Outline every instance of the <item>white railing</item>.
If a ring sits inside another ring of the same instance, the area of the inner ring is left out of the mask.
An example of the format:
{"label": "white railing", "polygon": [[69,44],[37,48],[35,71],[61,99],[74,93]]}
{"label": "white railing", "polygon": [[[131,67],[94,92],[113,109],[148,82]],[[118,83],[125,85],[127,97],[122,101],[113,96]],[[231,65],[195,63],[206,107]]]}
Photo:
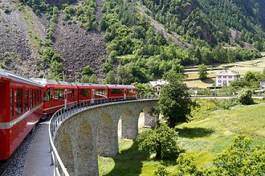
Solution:
{"label": "white railing", "polygon": [[[63,122],[71,117],[75,114],[85,110],[86,109],[91,106],[107,103],[113,102],[124,101],[124,99],[120,98],[116,99],[105,99],[97,100],[93,103],[90,102],[92,101],[85,101],[81,102],[81,103],[68,105],[65,109],[65,107],[60,109],[53,114],[50,120],[49,127],[49,139],[51,150],[50,149],[52,163],[54,166],[54,176],[70,176],[61,158],[60,157],[58,152],[55,146],[54,141],[56,134],[56,133],[60,126]],[[157,99],[157,97],[151,96],[146,96],[144,97],[137,97],[137,100],[152,99]],[[126,101],[131,100],[135,100],[135,98],[133,98],[127,97]]]}

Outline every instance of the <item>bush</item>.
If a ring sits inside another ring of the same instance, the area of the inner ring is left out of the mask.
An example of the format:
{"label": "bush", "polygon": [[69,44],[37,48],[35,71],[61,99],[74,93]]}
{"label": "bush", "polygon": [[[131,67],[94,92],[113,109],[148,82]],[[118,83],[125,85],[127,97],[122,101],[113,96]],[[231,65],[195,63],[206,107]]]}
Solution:
{"label": "bush", "polygon": [[155,172],[154,175],[157,176],[168,176],[169,174],[166,169],[165,167],[161,166],[159,167],[158,168]]}
{"label": "bush", "polygon": [[221,100],[216,102],[218,107],[219,107],[225,110],[228,110],[232,107],[237,105],[238,103],[238,101],[234,99],[229,99],[231,100]]}
{"label": "bush", "polygon": [[150,155],[154,153],[156,154],[156,159],[161,160],[159,159],[165,160],[169,160],[176,159],[181,151],[177,144],[178,135],[177,134],[175,130],[170,128],[166,125],[165,124],[161,124],[161,126],[153,130],[149,130],[144,132],[139,135],[137,139],[139,150],[142,151],[149,153]]}
{"label": "bush", "polygon": [[251,175],[260,176],[264,175],[265,167],[265,153],[264,148],[262,148],[256,147],[252,148],[252,141],[248,138],[244,136],[240,136],[236,138],[235,139],[232,145],[215,159],[214,163],[214,167],[209,170],[211,171],[208,171],[208,175],[228,175],[232,176],[245,175]]}
{"label": "bush", "polygon": [[177,160],[177,169],[178,171],[176,175],[179,176],[187,175],[194,176],[201,176],[202,174],[202,172],[198,170],[198,169],[195,164],[194,160],[195,160],[193,156],[190,154],[184,153],[186,154],[181,154]]}
{"label": "bush", "polygon": [[199,73],[199,78],[202,80],[207,79],[207,74],[208,76],[207,70],[207,66],[203,65],[201,65],[198,67]]}
{"label": "bush", "polygon": [[252,96],[252,91],[247,89],[245,90],[241,90],[238,96],[238,99],[241,104],[246,105],[250,105],[254,103]]}

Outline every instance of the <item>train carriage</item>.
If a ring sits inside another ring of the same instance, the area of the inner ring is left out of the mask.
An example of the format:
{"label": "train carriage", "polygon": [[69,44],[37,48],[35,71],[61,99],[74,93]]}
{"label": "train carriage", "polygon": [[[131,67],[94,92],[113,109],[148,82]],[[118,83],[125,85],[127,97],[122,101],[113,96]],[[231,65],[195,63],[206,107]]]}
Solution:
{"label": "train carriage", "polygon": [[79,83],[78,85],[77,83],[78,91],[78,98],[80,103],[86,101],[90,101],[91,105],[92,104],[98,101],[105,100],[108,98],[108,87],[106,85],[94,84],[83,83]]}
{"label": "train carriage", "polygon": [[31,80],[33,80],[43,85],[44,94],[43,101],[43,113],[44,117],[50,115],[59,109],[65,106],[66,104],[69,105],[76,103],[78,103],[78,90],[76,85],[71,83],[60,81],[51,80],[43,79],[37,79],[35,78]]}
{"label": "train carriage", "polygon": [[42,86],[34,82],[15,75],[9,72],[0,69],[0,99],[1,97],[0,106],[0,160],[7,160],[21,143],[23,140],[32,129],[39,120],[41,115],[42,97]]}
{"label": "train carriage", "polygon": [[108,96],[110,99],[117,100],[115,101],[121,100],[136,99],[136,91],[134,86],[130,85],[108,85]]}

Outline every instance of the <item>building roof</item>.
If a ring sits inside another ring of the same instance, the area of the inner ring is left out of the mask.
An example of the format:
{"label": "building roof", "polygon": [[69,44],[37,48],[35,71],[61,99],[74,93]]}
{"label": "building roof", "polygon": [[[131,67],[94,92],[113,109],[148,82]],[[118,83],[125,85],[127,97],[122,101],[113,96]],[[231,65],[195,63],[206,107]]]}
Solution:
{"label": "building roof", "polygon": [[162,80],[159,80],[155,81],[150,81],[151,86],[153,87],[167,85],[168,83],[168,81]]}
{"label": "building roof", "polygon": [[240,76],[240,74],[238,72],[230,70],[225,70],[220,72],[216,75],[219,76]]}

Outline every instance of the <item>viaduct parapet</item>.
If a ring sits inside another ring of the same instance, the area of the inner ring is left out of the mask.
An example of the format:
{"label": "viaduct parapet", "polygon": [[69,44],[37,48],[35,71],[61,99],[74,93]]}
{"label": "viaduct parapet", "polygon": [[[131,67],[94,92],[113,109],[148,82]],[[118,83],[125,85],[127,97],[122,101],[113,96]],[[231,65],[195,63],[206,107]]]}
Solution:
{"label": "viaduct parapet", "polygon": [[152,116],[152,109],[158,101],[156,100],[135,100],[131,101],[127,101],[102,104],[86,108],[74,114],[61,123],[54,135],[54,144],[63,163],[69,174],[75,176],[95,176],[99,175],[98,170],[98,155],[114,157],[118,152],[119,147],[118,142],[119,138],[135,139],[137,136],[139,128],[142,128],[146,126],[151,127],[155,126],[157,120],[156,116]]}

